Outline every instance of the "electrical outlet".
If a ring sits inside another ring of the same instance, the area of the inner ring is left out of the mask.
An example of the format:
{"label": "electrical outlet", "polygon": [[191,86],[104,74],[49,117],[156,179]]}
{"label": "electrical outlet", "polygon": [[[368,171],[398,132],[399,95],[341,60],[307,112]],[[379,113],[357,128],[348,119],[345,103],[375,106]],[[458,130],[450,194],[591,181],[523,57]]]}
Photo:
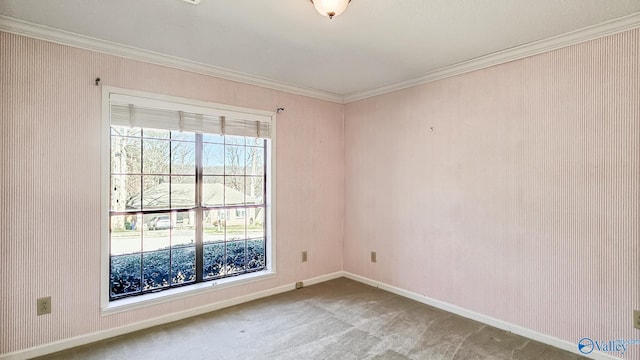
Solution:
{"label": "electrical outlet", "polygon": [[634,328],[639,329],[640,329],[640,310],[634,310],[633,313]]}
{"label": "electrical outlet", "polygon": [[371,251],[371,261],[372,263],[376,263],[377,261],[377,253],[375,251]]}
{"label": "electrical outlet", "polygon": [[303,251],[302,254],[302,262],[307,262],[308,258],[308,254],[307,251]]}
{"label": "electrical outlet", "polygon": [[299,289],[303,288],[303,283],[301,280],[300,282],[296,282],[295,287],[297,288],[295,289]]}
{"label": "electrical outlet", "polygon": [[37,314],[38,316],[47,314],[51,313],[51,298],[50,296],[48,297],[38,298],[37,301]]}

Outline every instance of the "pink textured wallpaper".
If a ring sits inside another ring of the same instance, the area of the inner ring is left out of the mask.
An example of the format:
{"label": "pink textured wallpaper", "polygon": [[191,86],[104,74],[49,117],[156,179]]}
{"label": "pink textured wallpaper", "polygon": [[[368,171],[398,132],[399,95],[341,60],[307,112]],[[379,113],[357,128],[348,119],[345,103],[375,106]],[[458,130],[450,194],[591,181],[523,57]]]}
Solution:
{"label": "pink textured wallpaper", "polygon": [[[586,336],[596,339],[640,339],[640,332],[632,327],[632,309],[640,309],[640,80],[640,29],[626,32],[517,61],[352,103],[345,106],[345,211],[344,270],[574,343]],[[377,263],[370,263],[369,251],[377,250]],[[626,358],[640,358],[640,349],[635,349]]]}
{"label": "pink textured wallpaper", "polygon": [[[343,105],[323,101],[50,43],[0,32],[0,197],[2,208],[0,219],[0,354],[11,352],[120,326],[342,270],[343,177]],[[101,88],[93,85],[97,76],[106,85],[273,111],[280,106],[286,109],[277,119],[277,278],[104,317],[100,316],[100,170]],[[37,317],[35,303],[37,297],[52,295],[52,315]],[[302,250],[309,250],[309,261],[303,264],[299,258]]]}
{"label": "pink textured wallpaper", "polygon": [[[533,57],[349,104],[345,106],[318,100],[36,40],[0,32],[0,284],[0,355],[116,327],[329,273],[345,270],[574,343],[583,336],[601,339],[640,338],[640,333],[631,326],[631,310],[640,308],[640,114],[640,30],[634,30]],[[278,106],[287,108],[277,119],[277,278],[104,317],[100,316],[100,162],[101,90],[92,83],[97,75],[107,85],[274,111]],[[35,298],[52,295],[53,314],[36,317]],[[309,250],[309,263],[300,263],[300,251]],[[369,263],[369,251],[378,252],[378,263]],[[640,355],[637,348],[625,358]]]}

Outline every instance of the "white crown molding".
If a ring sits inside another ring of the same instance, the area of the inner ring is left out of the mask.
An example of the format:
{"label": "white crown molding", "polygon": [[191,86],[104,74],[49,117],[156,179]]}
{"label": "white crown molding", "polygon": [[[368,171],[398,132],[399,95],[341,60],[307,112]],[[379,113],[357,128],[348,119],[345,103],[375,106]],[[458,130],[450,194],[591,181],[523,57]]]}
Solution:
{"label": "white crown molding", "polygon": [[328,92],[294,85],[228,69],[217,67],[186,59],[99,39],[30,22],[6,16],[0,15],[0,31],[47,41],[98,52],[146,62],[224,79],[314,98],[342,104],[344,98],[340,95]]}
{"label": "white crown molding", "polygon": [[124,45],[13,18],[0,15],[0,31],[21,35],[80,48],[137,60],[224,79],[338,103],[345,104],[450,77],[528,57],[640,27],[640,11],[632,14],[549,38],[528,43],[441,68],[416,77],[370,89],[342,95],[281,82],[249,74],[221,68],[177,57]]}
{"label": "white crown molding", "polygon": [[532,42],[486,55],[439,69],[416,77],[367,90],[353,92],[344,96],[344,104],[424,84],[434,81],[501,64],[581,43],[635,28],[640,27],[640,11],[632,14],[605,22],[580,29],[542,40]]}

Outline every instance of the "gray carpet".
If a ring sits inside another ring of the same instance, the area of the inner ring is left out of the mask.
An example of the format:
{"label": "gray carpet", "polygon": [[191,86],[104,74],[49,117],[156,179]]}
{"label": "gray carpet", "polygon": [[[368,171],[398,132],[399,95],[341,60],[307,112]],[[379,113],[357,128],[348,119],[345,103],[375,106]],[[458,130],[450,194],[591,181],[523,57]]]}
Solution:
{"label": "gray carpet", "polygon": [[250,359],[484,359],[580,359],[577,355],[555,348],[442,311],[379,289],[342,278],[196,317],[50,355],[39,359]]}

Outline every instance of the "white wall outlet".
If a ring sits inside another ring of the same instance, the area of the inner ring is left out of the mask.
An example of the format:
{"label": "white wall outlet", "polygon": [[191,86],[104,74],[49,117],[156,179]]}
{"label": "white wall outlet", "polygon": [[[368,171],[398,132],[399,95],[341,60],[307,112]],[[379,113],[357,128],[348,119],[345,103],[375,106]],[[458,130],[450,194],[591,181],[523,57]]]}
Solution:
{"label": "white wall outlet", "polygon": [[51,298],[49,295],[48,297],[38,298],[37,301],[37,314],[38,316],[47,314],[51,313]]}
{"label": "white wall outlet", "polygon": [[302,286],[304,286],[302,281],[299,281],[298,283],[297,281],[295,285],[296,289],[300,289],[304,287]]}
{"label": "white wall outlet", "polygon": [[303,251],[302,254],[302,262],[307,262],[308,260],[308,255],[307,251]]}
{"label": "white wall outlet", "polygon": [[376,263],[377,261],[377,253],[375,251],[371,251],[371,261],[372,263]]}

